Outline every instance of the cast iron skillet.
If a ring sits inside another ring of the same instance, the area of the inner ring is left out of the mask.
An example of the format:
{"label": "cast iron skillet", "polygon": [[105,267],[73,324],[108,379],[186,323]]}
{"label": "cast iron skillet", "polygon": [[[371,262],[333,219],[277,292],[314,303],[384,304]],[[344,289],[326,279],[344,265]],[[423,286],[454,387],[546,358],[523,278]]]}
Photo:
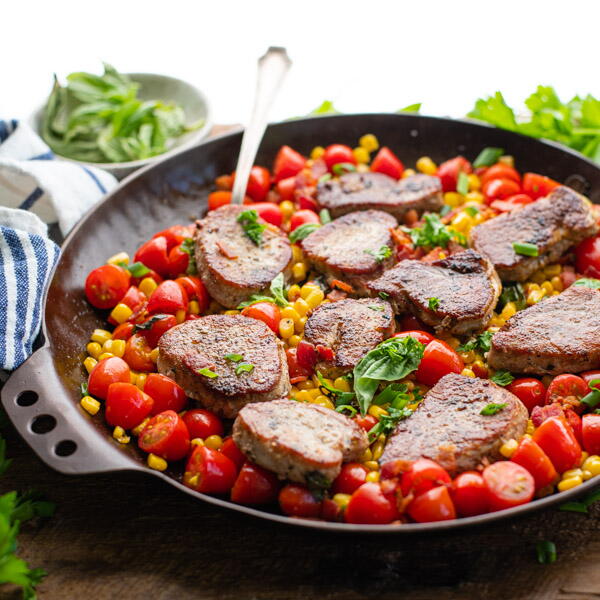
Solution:
{"label": "cast iron skillet", "polygon": [[[599,484],[600,478],[595,478],[572,490],[505,511],[446,522],[392,526],[354,525],[295,519],[235,504],[223,499],[197,493],[184,486],[168,472],[162,473],[149,469],[134,444],[123,446],[114,441],[101,415],[92,418],[78,406],[79,389],[84,377],[82,362],[90,331],[104,325],[103,317],[86,302],[82,287],[88,272],[103,263],[108,256],[125,249],[132,256],[138,245],[159,230],[175,224],[188,222],[205,213],[207,196],[215,176],[234,170],[242,133],[235,132],[208,141],[132,174],[81,221],[64,242],[61,257],[46,295],[43,329],[44,345],[12,375],[2,390],[2,402],[16,428],[43,461],[61,473],[84,474],[117,471],[143,471],[209,503],[278,522],[331,531],[407,533],[452,529],[504,519],[567,501]],[[472,159],[486,146],[496,146],[515,156],[519,170],[539,172],[586,192],[596,203],[600,203],[600,168],[580,156],[561,147],[475,123],[409,115],[368,114],[323,117],[285,122],[269,126],[257,160],[258,164],[270,165],[279,146],[287,144],[306,154],[316,145],[324,146],[336,142],[354,145],[362,134],[373,133],[410,165],[424,154],[439,162],[460,153]]]}

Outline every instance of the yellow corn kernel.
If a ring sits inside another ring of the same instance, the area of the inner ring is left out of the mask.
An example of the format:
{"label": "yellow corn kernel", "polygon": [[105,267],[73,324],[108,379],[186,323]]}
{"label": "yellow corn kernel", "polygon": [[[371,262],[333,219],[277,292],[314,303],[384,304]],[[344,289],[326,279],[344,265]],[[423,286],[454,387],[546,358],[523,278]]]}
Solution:
{"label": "yellow corn kernel", "polygon": [[310,309],[313,309],[320,305],[324,298],[324,292],[320,289],[315,289],[305,300],[308,305]]}
{"label": "yellow corn kernel", "polygon": [[371,405],[368,410],[368,414],[378,419],[383,415],[388,415],[387,411],[381,407],[376,405]]}
{"label": "yellow corn kernel", "polygon": [[300,247],[296,244],[295,244],[293,245],[292,246],[292,252],[293,262],[299,262],[303,261],[303,253]]}
{"label": "yellow corn kernel", "polygon": [[[466,201],[476,203],[481,205],[484,201],[484,195],[477,191],[469,191],[465,196]],[[480,217],[482,215],[480,214],[476,216]]]}
{"label": "yellow corn kernel", "polygon": [[527,297],[527,303],[528,305],[532,305],[537,303],[543,299],[546,295],[546,291],[541,289],[539,290],[534,290],[529,293]]}
{"label": "yellow corn kernel", "polygon": [[179,309],[178,311],[177,309],[175,316],[178,324],[180,324],[184,322],[186,317],[186,311],[183,309]]}
{"label": "yellow corn kernel", "polygon": [[574,477],[578,477],[582,475],[582,470],[579,468],[575,468],[566,471],[562,473],[561,478],[562,479],[569,479]]}
{"label": "yellow corn kernel", "polygon": [[360,458],[359,461],[363,463],[367,462],[372,460],[372,452],[370,448],[367,448],[363,453]]}
{"label": "yellow corn kernel", "polygon": [[98,361],[101,361],[107,358],[110,358],[114,356],[112,353],[108,352],[104,352],[98,357]]}
{"label": "yellow corn kernel", "polygon": [[290,347],[294,348],[297,347],[301,340],[301,337],[298,335],[292,335],[287,339],[287,343]]}
{"label": "yellow corn kernel", "polygon": [[302,316],[295,325],[295,329],[298,334],[302,333],[304,330],[305,325],[308,319],[307,316]]}
{"label": "yellow corn kernel", "polygon": [[91,341],[96,342],[102,345],[109,339],[112,339],[112,335],[111,332],[101,329],[95,329],[90,337]]}
{"label": "yellow corn kernel", "polygon": [[167,461],[160,457],[152,453],[150,453],[147,458],[147,463],[149,467],[155,470],[162,471],[166,470],[168,466]]}
{"label": "yellow corn kernel", "polygon": [[110,353],[115,356],[122,357],[124,353],[125,349],[126,342],[123,340],[114,340],[110,339],[112,340],[107,340],[104,344],[102,348],[103,352]]}
{"label": "yellow corn kernel", "polygon": [[581,475],[580,475],[566,479],[562,479],[558,484],[557,487],[560,492],[568,490],[578,486],[583,483],[583,479]]}
{"label": "yellow corn kernel", "polygon": [[136,382],[136,378],[139,373],[131,369],[130,370],[130,382],[131,384],[135,384]]}
{"label": "yellow corn kernel", "polygon": [[539,285],[535,283],[526,283],[525,285],[525,289],[526,293],[528,293],[535,290],[539,290],[541,289]]}
{"label": "yellow corn kernel", "polygon": [[194,446],[204,446],[204,440],[201,438],[195,438],[191,440],[191,445]]}
{"label": "yellow corn kernel", "polygon": [[119,263],[129,263],[130,258],[128,254],[125,252],[121,252],[112,256],[108,259],[106,260],[107,264],[119,265]]}
{"label": "yellow corn kernel", "polygon": [[367,151],[372,152],[379,148],[379,142],[376,136],[372,134],[364,134],[359,140],[359,145]]}
{"label": "yellow corn kernel", "polygon": [[352,150],[355,160],[360,164],[365,164],[369,162],[370,158],[369,152],[365,148],[361,147],[357,147]]}
{"label": "yellow corn kernel", "polygon": [[600,456],[596,455],[590,455],[584,462],[582,465],[582,469],[591,472],[593,476],[600,475]]}
{"label": "yellow corn kernel", "polygon": [[585,451],[582,451],[581,454],[579,464],[580,468],[581,467],[585,461],[586,461],[590,454]]}
{"label": "yellow corn kernel", "polygon": [[135,385],[140,389],[143,391],[146,381],[147,377],[147,373],[138,373],[136,377]]}
{"label": "yellow corn kernel", "polygon": [[158,285],[155,280],[151,277],[146,277],[140,282],[139,287],[140,291],[149,298],[156,289]]}
{"label": "yellow corn kernel", "polygon": [[551,282],[546,280],[541,284],[541,288],[545,290],[547,294],[551,294],[554,290]]}
{"label": "yellow corn kernel", "polygon": [[198,302],[199,301],[193,300],[189,302],[188,307],[188,312],[195,315],[199,314],[200,310],[200,306]]}
{"label": "yellow corn kernel", "polygon": [[308,380],[300,382],[297,385],[298,389],[303,390],[309,390],[314,388],[314,382],[310,379],[308,379]]}
{"label": "yellow corn kernel", "polygon": [[416,173],[417,172],[413,169],[412,169],[408,168],[410,169],[405,169],[402,174],[402,179],[407,178],[415,175]]}
{"label": "yellow corn kernel", "polygon": [[511,155],[502,155],[498,160],[499,163],[506,165],[510,167],[514,168],[514,157]]}
{"label": "yellow corn kernel", "polygon": [[143,430],[146,426],[150,419],[151,418],[147,417],[137,426],[131,430],[131,433],[136,436],[139,436]]}
{"label": "yellow corn kernel", "polygon": [[371,471],[378,471],[379,469],[379,463],[375,460],[372,460],[364,462],[363,463],[364,466]]}
{"label": "yellow corn kernel", "polygon": [[312,401],[312,397],[309,393],[309,392],[305,390],[302,390],[296,394],[296,400],[300,402],[310,402]]}
{"label": "yellow corn kernel", "polygon": [[562,292],[564,288],[561,278],[558,276],[553,276],[550,281],[552,285],[554,291]]}
{"label": "yellow corn kernel", "polygon": [[452,227],[456,230],[462,233],[468,233],[473,226],[474,226],[474,222],[471,216],[464,212],[460,212],[452,221]]}
{"label": "yellow corn kernel", "polygon": [[535,428],[531,419],[530,418],[527,422],[526,433],[530,435],[533,435]]}
{"label": "yellow corn kernel", "polygon": [[209,448],[216,450],[218,450],[222,447],[223,443],[221,436],[217,435],[209,435],[204,441],[204,445]]}
{"label": "yellow corn kernel", "polygon": [[226,315],[235,315],[240,314],[240,312],[239,310],[231,309],[224,311],[225,316]]}
{"label": "yellow corn kernel", "polygon": [[293,306],[296,311],[299,315],[301,317],[302,317],[306,315],[310,309],[310,307],[307,302],[303,299],[299,298],[294,302]]}
{"label": "yellow corn kernel", "polygon": [[461,344],[460,340],[452,335],[444,340],[454,349],[458,348]]}
{"label": "yellow corn kernel", "polygon": [[155,348],[150,352],[150,359],[154,362],[156,363],[158,359],[159,353],[159,347]]}
{"label": "yellow corn kernel", "polygon": [[338,493],[333,496],[333,500],[341,509],[345,509],[345,508],[348,504],[351,498],[351,494]]}
{"label": "yellow corn kernel", "polygon": [[299,322],[300,316],[293,306],[288,306],[282,309],[281,310],[281,317],[284,318],[288,318],[290,319],[295,323]]}
{"label": "yellow corn kernel", "polygon": [[294,331],[294,322],[291,318],[280,319],[279,328],[279,334],[283,339],[287,339],[293,335]]}
{"label": "yellow corn kernel", "polygon": [[312,403],[333,410],[335,409],[335,407],[331,400],[329,400],[326,396],[322,395],[320,395],[313,399]]}
{"label": "yellow corn kernel", "polygon": [[319,387],[314,387],[305,391],[307,391],[307,392],[310,396],[312,400],[314,400],[320,396],[322,395],[321,391]]}
{"label": "yellow corn kernel", "polygon": [[320,289],[319,286],[314,283],[309,282],[301,286],[299,295],[302,299],[306,300],[307,297],[314,291]]}
{"label": "yellow corn kernel", "polygon": [[289,200],[284,200],[279,204],[279,208],[282,214],[284,220],[288,220],[292,216],[295,211],[295,207],[293,202]]}
{"label": "yellow corn kernel", "polygon": [[465,368],[461,371],[461,375],[473,378],[475,377],[475,375],[474,371],[470,368]]}
{"label": "yellow corn kernel", "polygon": [[87,357],[83,362],[83,364],[88,374],[91,373],[91,372],[98,362],[97,360],[92,357]]}
{"label": "yellow corn kernel", "polygon": [[86,349],[89,355],[94,358],[97,359],[100,355],[102,352],[103,347],[97,342],[91,342],[87,344]]}
{"label": "yellow corn kernel", "polygon": [[435,175],[437,171],[437,166],[429,156],[423,156],[417,160],[416,165],[417,170],[425,174],[431,175]]}
{"label": "yellow corn kernel", "polygon": [[90,396],[85,396],[80,400],[80,404],[84,410],[86,410],[89,414],[94,415],[99,411],[101,405],[99,401]]}
{"label": "yellow corn kernel", "polygon": [[516,439],[508,439],[500,448],[500,452],[504,457],[508,459],[512,457],[518,446],[518,443]]}
{"label": "yellow corn kernel", "polygon": [[312,149],[310,156],[310,158],[314,160],[318,159],[322,157],[325,151],[325,149],[321,146],[317,146]]}
{"label": "yellow corn kernel", "polygon": [[335,379],[333,383],[333,387],[342,391],[346,392],[350,392],[351,390],[350,384],[348,383],[347,379],[346,379],[342,377],[339,377]]}
{"label": "yellow corn kernel", "polygon": [[383,442],[379,440],[374,443],[372,447],[372,451],[373,459],[378,461],[381,457],[383,453],[385,445],[385,441]]}
{"label": "yellow corn kernel", "polygon": [[133,313],[131,308],[125,304],[119,302],[109,315],[118,323],[122,324],[130,318]]}
{"label": "yellow corn kernel", "polygon": [[475,174],[469,174],[468,176],[469,190],[474,191],[478,191],[481,187],[481,182],[479,177]]}
{"label": "yellow corn kernel", "polygon": [[507,302],[507,303],[504,307],[501,313],[501,317],[505,320],[507,320],[513,316],[517,312],[517,308],[515,302],[510,301],[512,302]]}
{"label": "yellow corn kernel", "polygon": [[306,264],[303,262],[298,262],[293,265],[292,270],[292,274],[295,280],[299,281],[306,278],[307,272]]}
{"label": "yellow corn kernel", "polygon": [[544,268],[544,272],[547,277],[552,277],[560,275],[562,271],[562,265],[558,264],[553,264],[545,267]]}
{"label": "yellow corn kernel", "polygon": [[127,444],[130,440],[130,436],[128,436],[123,428],[119,426],[116,426],[113,431],[113,438],[117,441],[122,444]]}
{"label": "yellow corn kernel", "polygon": [[595,476],[591,473],[592,472],[586,470],[582,470],[582,478],[585,482]]}
{"label": "yellow corn kernel", "polygon": [[366,474],[365,480],[368,482],[372,482],[376,483],[380,480],[380,474],[377,470],[373,470]]}
{"label": "yellow corn kernel", "polygon": [[301,296],[301,289],[299,285],[297,284],[293,284],[288,290],[287,296],[289,301],[292,302]]}
{"label": "yellow corn kernel", "polygon": [[475,360],[476,354],[476,353],[472,350],[464,352],[458,354],[463,360],[466,363],[471,363]]}
{"label": "yellow corn kernel", "polygon": [[444,203],[454,208],[460,206],[464,201],[464,197],[460,194],[456,192],[446,192],[444,195]]}

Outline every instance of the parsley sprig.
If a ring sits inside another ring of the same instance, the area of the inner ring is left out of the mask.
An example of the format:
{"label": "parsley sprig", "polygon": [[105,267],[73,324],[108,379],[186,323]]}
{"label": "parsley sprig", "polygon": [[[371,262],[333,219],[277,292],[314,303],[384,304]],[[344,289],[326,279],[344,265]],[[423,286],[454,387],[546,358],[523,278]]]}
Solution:
{"label": "parsley sprig", "polygon": [[491,348],[491,340],[493,336],[493,332],[487,331],[476,336],[468,342],[458,347],[459,352],[479,351],[483,353],[488,352]]}
{"label": "parsley sprig", "polygon": [[456,241],[462,245],[466,245],[466,240],[463,235],[447,228],[441,221],[437,214],[428,214],[424,216],[424,226],[410,229],[404,227],[404,231],[409,234],[414,246],[419,247],[447,247],[448,243],[453,240]]}
{"label": "parsley sprig", "polygon": [[377,263],[381,264],[381,263],[392,255],[392,251],[390,247],[386,245],[382,245],[377,251],[372,251],[374,250],[368,249],[364,250],[364,252],[374,257]]}

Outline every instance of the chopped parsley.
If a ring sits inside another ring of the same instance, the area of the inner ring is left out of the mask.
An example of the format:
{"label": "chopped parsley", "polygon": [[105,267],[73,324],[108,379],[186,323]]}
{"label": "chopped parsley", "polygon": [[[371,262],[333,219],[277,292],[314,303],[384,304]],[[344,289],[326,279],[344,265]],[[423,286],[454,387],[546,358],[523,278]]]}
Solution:
{"label": "chopped parsley", "polygon": [[523,242],[513,242],[512,245],[513,249],[516,254],[533,257],[539,256],[539,250],[537,245],[531,243]]}
{"label": "chopped parsley", "polygon": [[328,209],[324,208],[319,213],[320,220],[322,225],[329,224],[332,220]]}
{"label": "chopped parsley", "polygon": [[483,353],[488,352],[491,348],[491,340],[493,336],[493,332],[487,331],[478,335],[474,338],[465,344],[458,347],[458,352],[480,351]]}
{"label": "chopped parsley", "polygon": [[593,289],[600,289],[600,280],[592,278],[583,278],[576,280],[572,285],[582,287],[587,287]]}
{"label": "chopped parsley", "polygon": [[504,151],[502,148],[492,147],[485,147],[479,154],[473,163],[473,167],[478,168],[478,167],[491,166],[495,164],[498,160],[504,153]]}
{"label": "chopped parsley", "polygon": [[267,226],[266,224],[258,222],[258,214],[256,210],[251,209],[249,210],[245,210],[238,215],[237,220],[241,225],[246,235],[255,245],[259,246],[262,242],[262,235]]}
{"label": "chopped parsley", "polygon": [[537,559],[540,564],[547,564],[554,563],[557,559],[557,552],[556,547],[554,543],[549,541],[539,541],[536,546],[536,551]]}
{"label": "chopped parsley", "polygon": [[193,238],[185,238],[181,245],[181,251],[186,253],[189,255],[189,259],[188,266],[186,270],[186,275],[193,275],[197,274],[197,267],[195,257],[195,246]]}
{"label": "chopped parsley", "polygon": [[382,245],[377,252],[369,249],[363,251],[366,253],[372,255],[375,259],[377,263],[381,263],[392,255],[392,249],[386,245]]}
{"label": "chopped parsley", "polygon": [[397,408],[390,406],[387,410],[388,414],[386,415],[382,414],[379,419],[378,423],[371,428],[368,433],[370,443],[373,441],[381,434],[387,435],[393,432],[398,422],[410,416],[414,412],[410,409],[405,407]]}
{"label": "chopped parsley", "polygon": [[436,297],[432,297],[428,299],[428,308],[433,311],[437,310],[440,304],[440,299]]}
{"label": "chopped parsley", "polygon": [[459,194],[464,195],[468,194],[469,188],[469,182],[468,175],[462,171],[458,174],[456,190]]}
{"label": "chopped parsley", "polygon": [[237,367],[234,373],[238,376],[242,374],[243,373],[251,373],[254,369],[255,368],[253,364],[247,363],[240,363]]}
{"label": "chopped parsley", "polygon": [[225,358],[230,361],[235,363],[239,362],[243,360],[243,356],[235,353],[225,354]]}
{"label": "chopped parsley", "polygon": [[301,225],[292,231],[289,235],[289,239],[292,243],[296,243],[306,238],[317,229],[322,225],[315,223],[306,223]]}
{"label": "chopped parsley", "polygon": [[335,175],[340,176],[345,173],[352,172],[356,171],[356,166],[351,163],[337,163],[332,166],[332,170]]}
{"label": "chopped parsley", "polygon": [[510,372],[503,370],[499,370],[489,379],[493,382],[500,386],[506,386],[510,384],[514,380],[514,376]]}
{"label": "chopped parsley", "polygon": [[218,374],[208,368],[202,368],[198,370],[197,369],[197,373],[201,375],[205,376],[211,379],[217,378]]}
{"label": "chopped parsley", "polygon": [[428,214],[424,216],[425,224],[421,227],[410,229],[404,229],[405,232],[409,234],[415,247],[447,247],[448,243],[454,239],[462,244],[466,243],[465,236],[457,232],[449,230],[441,221],[437,214]]}
{"label": "chopped parsley", "polygon": [[490,403],[483,408],[479,413],[484,416],[489,416],[494,415],[502,411],[507,405],[506,403]]}

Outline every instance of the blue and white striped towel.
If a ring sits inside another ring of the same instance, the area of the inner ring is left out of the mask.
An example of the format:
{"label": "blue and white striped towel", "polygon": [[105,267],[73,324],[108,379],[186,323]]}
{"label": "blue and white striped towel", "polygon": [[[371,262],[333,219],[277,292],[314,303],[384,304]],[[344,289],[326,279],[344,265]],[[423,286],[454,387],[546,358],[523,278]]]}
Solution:
{"label": "blue and white striped towel", "polygon": [[60,252],[58,246],[48,239],[46,223],[58,222],[64,236],[90,207],[102,198],[105,193],[117,185],[115,178],[102,170],[56,159],[47,146],[26,123],[0,120],[0,369],[11,370],[19,366],[31,353],[33,343],[39,331],[41,320],[41,302],[44,291]]}

